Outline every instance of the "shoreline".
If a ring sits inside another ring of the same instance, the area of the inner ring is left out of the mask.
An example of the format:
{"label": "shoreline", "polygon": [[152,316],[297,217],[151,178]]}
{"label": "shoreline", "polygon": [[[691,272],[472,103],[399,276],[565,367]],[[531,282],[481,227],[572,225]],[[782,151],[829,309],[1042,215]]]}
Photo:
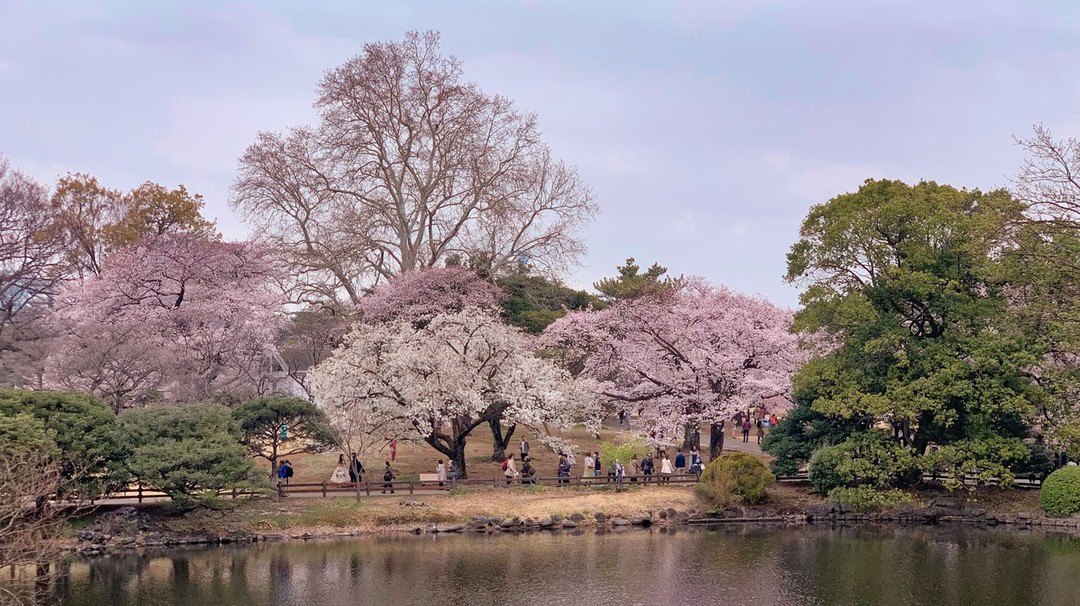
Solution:
{"label": "shoreline", "polygon": [[[877,513],[859,513],[822,502],[774,503],[709,512],[686,491],[674,491],[665,495],[626,495],[598,494],[578,495],[480,494],[466,503],[456,504],[453,497],[441,496],[423,500],[371,503],[254,501],[227,512],[197,511],[174,517],[152,506],[126,507],[97,514],[69,542],[71,555],[95,556],[141,549],[348,539],[369,536],[392,535],[526,533],[591,530],[605,532],[634,528],[670,529],[730,525],[747,525],[780,527],[876,525],[887,526],[958,526],[978,528],[998,527],[1012,531],[1039,530],[1080,535],[1080,516],[1059,518],[1028,510],[990,510],[970,504],[962,497],[932,497],[925,507],[906,506]],[[287,515],[295,516],[279,527],[266,527],[266,518]]]}

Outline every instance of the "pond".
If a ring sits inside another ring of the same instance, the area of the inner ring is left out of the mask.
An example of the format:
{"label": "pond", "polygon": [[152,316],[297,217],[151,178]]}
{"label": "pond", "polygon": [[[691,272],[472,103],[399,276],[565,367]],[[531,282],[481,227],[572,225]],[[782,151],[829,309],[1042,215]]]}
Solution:
{"label": "pond", "polygon": [[772,528],[742,527],[711,530],[636,530],[607,534],[585,533],[410,536],[379,537],[337,542],[282,543],[114,555],[72,562],[68,578],[52,587],[52,603],[76,606],[133,605],[176,606],[276,605],[287,606],[391,604],[395,606],[570,605],[606,606],[663,605],[841,605],[1058,606],[1077,603],[1080,592],[1080,541],[1077,537],[985,531],[947,527]]}

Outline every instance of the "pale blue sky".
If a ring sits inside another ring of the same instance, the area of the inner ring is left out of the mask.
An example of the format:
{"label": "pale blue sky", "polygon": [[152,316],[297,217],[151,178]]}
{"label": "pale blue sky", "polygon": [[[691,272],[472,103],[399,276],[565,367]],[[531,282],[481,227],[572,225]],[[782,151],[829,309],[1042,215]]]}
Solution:
{"label": "pale blue sky", "polygon": [[245,229],[225,203],[238,158],[258,130],[279,130],[313,120],[313,90],[322,72],[359,53],[365,41],[399,39],[407,29],[440,29],[444,50],[464,60],[466,78],[538,114],[547,139],[559,156],[577,166],[604,210],[585,235],[591,252],[567,282],[582,287],[607,274],[628,255],[766,297],[794,306],[797,292],[782,281],[784,257],[809,206],[855,188],[867,177],[924,179],[986,189],[1007,185],[1022,157],[1011,136],[1027,134],[1040,121],[1060,136],[1080,136],[1080,2],[1007,0],[878,2],[867,0],[604,2],[600,1],[378,2],[69,2],[0,0],[0,155],[46,183],[69,171],[89,172],[111,186],[127,189],[145,180],[185,186],[206,196],[208,212],[228,237],[244,237]]}

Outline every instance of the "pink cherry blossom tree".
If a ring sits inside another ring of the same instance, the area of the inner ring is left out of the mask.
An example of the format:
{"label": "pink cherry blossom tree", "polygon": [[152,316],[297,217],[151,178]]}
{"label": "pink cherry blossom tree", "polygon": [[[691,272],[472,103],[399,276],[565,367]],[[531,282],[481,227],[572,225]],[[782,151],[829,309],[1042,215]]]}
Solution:
{"label": "pink cherry blossom tree", "polygon": [[[697,443],[696,431],[702,422],[711,424],[714,434],[719,431],[719,423],[736,413],[790,390],[790,377],[808,355],[800,347],[798,336],[789,332],[794,314],[767,301],[711,285],[700,279],[689,279],[673,291],[618,302],[603,311],[576,311],[553,323],[543,335],[546,345],[560,350],[569,364],[580,370],[580,377],[591,380],[594,391],[621,409],[634,407],[640,410],[638,424],[654,445],[672,444],[681,439],[686,447]],[[715,438],[711,450],[718,455]]]}
{"label": "pink cherry blossom tree", "polygon": [[360,323],[353,328],[336,354],[316,367],[310,375],[318,405],[324,409],[336,427],[358,427],[424,442],[453,461],[463,478],[466,473],[465,445],[470,433],[494,419],[531,428],[547,446],[563,451],[568,446],[551,433],[582,420],[595,429],[601,413],[594,397],[575,383],[570,374],[550,361],[534,356],[526,336],[518,329],[505,325],[494,311],[470,307],[454,313],[437,314],[422,326],[405,319],[376,324]]}
{"label": "pink cherry blossom tree", "polygon": [[374,323],[403,319],[423,324],[429,321],[437,314],[460,311],[469,307],[493,309],[505,295],[496,285],[482,279],[475,271],[462,267],[428,268],[405,272],[373,290],[370,294],[360,299],[357,306],[365,322]]}
{"label": "pink cherry blossom tree", "polygon": [[173,401],[195,401],[223,394],[252,395],[266,388],[266,370],[275,340],[284,323],[283,299],[272,286],[277,274],[260,247],[244,242],[220,242],[185,233],[159,237],[110,253],[105,260],[102,273],[68,289],[59,297],[51,319],[59,333],[47,369],[53,384],[97,394],[118,409],[155,397],[155,391]]}

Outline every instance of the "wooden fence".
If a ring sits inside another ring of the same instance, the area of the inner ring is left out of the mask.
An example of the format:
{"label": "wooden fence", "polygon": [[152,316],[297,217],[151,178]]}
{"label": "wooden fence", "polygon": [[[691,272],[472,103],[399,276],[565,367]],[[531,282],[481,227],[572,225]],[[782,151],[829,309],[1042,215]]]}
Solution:
{"label": "wooden fence", "polygon": [[[692,474],[673,475],[666,477],[660,475],[628,477],[619,479],[612,476],[582,477],[535,476],[528,478],[517,477],[508,483],[504,475],[496,474],[489,478],[449,479],[441,483],[431,477],[435,474],[421,474],[421,479],[411,478],[385,482],[380,479],[351,483],[338,484],[329,482],[278,484],[275,489],[278,497],[321,497],[351,495],[357,498],[383,493],[386,484],[391,486],[386,489],[394,494],[430,494],[459,488],[492,488],[541,486],[550,487],[589,487],[620,490],[630,487],[644,487],[666,485],[691,485],[697,483],[698,477]],[[102,499],[110,504],[142,503],[150,499],[160,500],[168,498],[165,493],[139,483],[127,491],[108,495]],[[1042,479],[1036,476],[1016,476],[1016,487],[1023,489],[1040,489]],[[249,490],[232,489],[218,492],[221,497],[235,498],[260,494]],[[791,476],[778,477],[778,482],[796,484],[809,482],[806,472]],[[922,481],[937,485],[949,477],[925,475]],[[965,483],[974,484],[975,476],[965,477]]]}

